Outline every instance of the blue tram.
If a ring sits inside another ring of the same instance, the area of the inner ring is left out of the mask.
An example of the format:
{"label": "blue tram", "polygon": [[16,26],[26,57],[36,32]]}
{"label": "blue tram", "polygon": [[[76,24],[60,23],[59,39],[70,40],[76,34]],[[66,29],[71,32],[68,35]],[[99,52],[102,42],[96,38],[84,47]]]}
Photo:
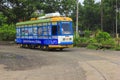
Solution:
{"label": "blue tram", "polygon": [[61,50],[65,48],[69,48],[73,46],[73,34],[72,23],[72,19],[68,17],[56,16],[49,16],[51,15],[40,18],[33,20],[22,22],[18,22],[16,25],[16,43],[21,45],[23,47],[28,47],[33,48],[38,47],[44,50],[53,49],[59,49]]}

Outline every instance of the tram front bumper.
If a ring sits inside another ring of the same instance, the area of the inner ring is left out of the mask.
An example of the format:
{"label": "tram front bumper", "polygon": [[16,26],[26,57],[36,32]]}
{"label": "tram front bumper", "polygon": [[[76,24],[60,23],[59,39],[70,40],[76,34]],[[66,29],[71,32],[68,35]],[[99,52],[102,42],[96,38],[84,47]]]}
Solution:
{"label": "tram front bumper", "polygon": [[74,46],[72,45],[49,45],[49,48],[72,48]]}

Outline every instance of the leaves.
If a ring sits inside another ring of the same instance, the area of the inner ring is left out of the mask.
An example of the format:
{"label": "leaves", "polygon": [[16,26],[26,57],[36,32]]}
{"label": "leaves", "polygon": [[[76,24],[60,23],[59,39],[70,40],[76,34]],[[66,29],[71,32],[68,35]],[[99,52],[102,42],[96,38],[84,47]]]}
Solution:
{"label": "leaves", "polygon": [[11,25],[3,24],[1,28],[0,26],[0,40],[7,40],[5,41],[13,40],[14,42],[16,32],[15,29],[15,25]]}
{"label": "leaves", "polygon": [[104,41],[108,40],[112,38],[109,33],[105,32],[101,32],[101,31],[96,34],[96,39],[98,42],[99,43],[103,42]]}
{"label": "leaves", "polygon": [[1,12],[0,15],[0,26],[4,25],[2,24],[5,23],[6,23],[7,17],[5,17]]}
{"label": "leaves", "polygon": [[[72,17],[74,25],[76,22],[76,1],[78,0],[1,0],[0,3],[0,10],[7,19],[7,24],[15,23],[21,20],[23,21],[30,20],[31,17],[36,17],[39,15],[33,14],[37,11],[39,11],[41,15],[42,14],[49,13],[58,11],[59,12],[63,15]],[[79,2],[79,14],[78,19],[79,17],[79,23],[78,23],[80,31],[81,30],[91,30],[93,31],[101,28],[101,6],[100,2],[96,3],[95,2],[94,0],[84,0],[84,2],[82,6]],[[102,3],[103,11],[103,31],[106,31],[110,33],[115,33],[116,20],[116,1],[114,0],[103,0],[103,5]],[[120,17],[120,13],[117,13],[118,15],[118,31],[120,34],[120,21],[119,23]],[[120,6],[120,1],[118,0],[118,9]]]}

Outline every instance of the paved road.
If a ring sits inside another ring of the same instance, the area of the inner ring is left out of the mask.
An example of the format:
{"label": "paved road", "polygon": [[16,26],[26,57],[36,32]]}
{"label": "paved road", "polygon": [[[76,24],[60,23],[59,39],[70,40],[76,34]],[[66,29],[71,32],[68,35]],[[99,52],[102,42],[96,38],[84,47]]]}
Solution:
{"label": "paved road", "polygon": [[0,45],[0,80],[120,80],[120,52],[112,51],[104,50],[106,51],[100,50],[90,50],[82,48],[74,48],[66,49],[63,51],[43,51],[36,49],[24,49],[14,45],[15,46],[6,46]]}

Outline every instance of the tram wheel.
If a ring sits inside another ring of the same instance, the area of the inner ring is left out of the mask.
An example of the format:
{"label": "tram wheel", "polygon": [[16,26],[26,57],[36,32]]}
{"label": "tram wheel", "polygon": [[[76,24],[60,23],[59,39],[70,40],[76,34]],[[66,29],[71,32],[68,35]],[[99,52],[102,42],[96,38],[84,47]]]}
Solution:
{"label": "tram wheel", "polygon": [[21,48],[25,48],[25,44],[21,44],[20,48],[21,46]]}
{"label": "tram wheel", "polygon": [[64,48],[60,48],[60,51],[64,50],[62,49]]}
{"label": "tram wheel", "polygon": [[28,44],[28,48],[31,48],[31,46],[32,45]]}
{"label": "tram wheel", "polygon": [[48,49],[50,48],[46,45],[44,46],[39,47],[44,51],[50,50]]}

